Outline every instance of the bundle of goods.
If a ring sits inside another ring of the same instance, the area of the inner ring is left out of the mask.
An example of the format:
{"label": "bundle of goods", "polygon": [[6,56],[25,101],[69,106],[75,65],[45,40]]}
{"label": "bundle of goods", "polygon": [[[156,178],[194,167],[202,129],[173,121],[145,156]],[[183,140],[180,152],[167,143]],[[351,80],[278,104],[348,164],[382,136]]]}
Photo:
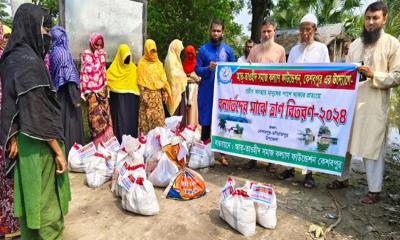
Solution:
{"label": "bundle of goods", "polygon": [[220,207],[220,217],[226,221],[231,226],[245,236],[251,236],[255,234],[256,224],[257,223],[264,227],[272,229],[276,228],[276,209],[277,207],[275,194],[271,185],[264,185],[252,183],[247,183],[243,188],[236,188],[234,180],[232,178],[228,178],[228,180],[221,192]]}
{"label": "bundle of goods", "polygon": [[190,153],[190,158],[188,166],[189,168],[196,169],[211,167],[215,165],[215,161],[214,154],[211,150],[211,140],[208,140],[203,143],[197,142],[193,144]]}
{"label": "bundle of goods", "polygon": [[69,150],[68,161],[69,170],[73,172],[85,172],[86,170],[87,161],[92,161],[89,159],[93,158],[94,155],[97,151],[94,143],[90,141],[90,143],[82,147],[82,146],[78,144],[74,144],[70,151]]}

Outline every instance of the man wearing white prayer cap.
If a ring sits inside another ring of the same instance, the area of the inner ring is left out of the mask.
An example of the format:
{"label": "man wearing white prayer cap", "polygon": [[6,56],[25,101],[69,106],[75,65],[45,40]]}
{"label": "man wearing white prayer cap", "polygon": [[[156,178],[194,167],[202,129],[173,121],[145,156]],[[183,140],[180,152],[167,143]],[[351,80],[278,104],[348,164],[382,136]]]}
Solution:
{"label": "man wearing white prayer cap", "polygon": [[328,49],[325,44],[315,41],[315,37],[317,29],[318,21],[316,16],[312,13],[308,13],[301,19],[299,29],[300,43],[294,46],[291,50],[289,54],[288,63],[330,63]]}
{"label": "man wearing white prayer cap", "polygon": [[[321,42],[315,41],[315,37],[317,29],[318,22],[317,18],[313,13],[306,14],[301,20],[299,28],[300,42],[291,49],[288,59],[287,63],[330,63],[329,55],[327,46]],[[315,184],[311,171],[307,171],[303,185],[306,188],[313,188]],[[295,173],[294,168],[289,168],[284,171],[277,176],[282,180],[286,179],[293,178]]]}

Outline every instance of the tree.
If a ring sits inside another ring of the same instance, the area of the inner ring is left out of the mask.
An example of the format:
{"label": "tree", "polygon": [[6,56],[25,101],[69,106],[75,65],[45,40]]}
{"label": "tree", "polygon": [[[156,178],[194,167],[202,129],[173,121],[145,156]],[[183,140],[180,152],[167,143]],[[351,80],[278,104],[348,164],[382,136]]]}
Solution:
{"label": "tree", "polygon": [[32,3],[39,5],[43,7],[48,10],[50,15],[51,15],[53,19],[58,19],[59,13],[59,0],[32,0]]}
{"label": "tree", "polygon": [[361,6],[361,0],[292,0],[280,0],[276,6],[273,11],[273,18],[277,21],[279,28],[294,28],[298,26],[301,19],[306,13],[311,12],[317,16],[319,25],[344,22],[345,20],[352,21],[354,20],[351,18],[356,17],[355,10]]}
{"label": "tree", "polygon": [[400,1],[386,0],[385,1],[386,5],[387,4],[389,11],[387,18],[386,26],[385,27],[385,31],[390,34],[396,37],[400,37]]}
{"label": "tree", "polygon": [[260,29],[262,21],[267,17],[269,17],[272,9],[274,5],[272,0],[252,0],[250,1],[251,7],[252,18],[251,27],[251,39],[255,42],[259,42],[260,38]]}
{"label": "tree", "polygon": [[309,7],[300,4],[300,0],[280,0],[273,10],[273,16],[272,14],[273,19],[277,22],[278,28],[283,29],[288,29],[298,27],[301,18],[306,14],[308,10],[306,9]]}
{"label": "tree", "polygon": [[1,22],[11,27],[12,23],[12,19],[8,12],[6,11],[7,7],[10,7],[10,1],[8,0],[0,0],[0,18]]}
{"label": "tree", "polygon": [[170,42],[175,38],[183,40],[184,45],[190,44],[197,48],[209,40],[209,35],[208,31],[209,23],[212,18],[219,18],[225,22],[224,40],[233,47],[237,54],[240,48],[238,41],[242,33],[240,25],[234,22],[234,16],[244,7],[244,0],[232,1],[234,0],[209,0],[197,1],[177,0],[173,1],[159,0],[148,0],[148,14],[147,21],[148,37],[156,41],[158,48],[160,60],[164,60]]}

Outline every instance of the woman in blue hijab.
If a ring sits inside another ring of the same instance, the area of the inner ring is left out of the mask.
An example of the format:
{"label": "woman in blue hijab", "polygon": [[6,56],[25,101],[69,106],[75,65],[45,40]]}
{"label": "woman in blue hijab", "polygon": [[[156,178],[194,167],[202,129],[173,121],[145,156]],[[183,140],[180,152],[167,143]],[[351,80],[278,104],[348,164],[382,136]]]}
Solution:
{"label": "woman in blue hijab", "polygon": [[68,39],[65,30],[60,26],[56,26],[51,29],[52,45],[50,49],[50,67],[51,77],[57,92],[57,98],[61,105],[61,111],[63,122],[66,152],[67,156],[69,151],[74,143],[84,144],[83,134],[83,130],[79,84],[79,75],[76,67],[73,61],[72,55],[68,45]]}

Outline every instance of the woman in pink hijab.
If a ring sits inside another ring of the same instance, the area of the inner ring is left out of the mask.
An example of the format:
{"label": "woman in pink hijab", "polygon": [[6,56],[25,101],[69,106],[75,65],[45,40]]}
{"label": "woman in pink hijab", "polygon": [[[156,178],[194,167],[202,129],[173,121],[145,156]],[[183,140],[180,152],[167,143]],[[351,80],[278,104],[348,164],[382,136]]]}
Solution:
{"label": "woman in pink hijab", "polygon": [[98,33],[93,33],[90,38],[89,44],[90,48],[84,51],[81,57],[80,86],[82,98],[87,101],[88,107],[88,118],[90,131],[92,138],[96,146],[101,142],[105,142],[114,136],[112,126],[108,96],[106,72],[106,53],[104,49],[104,36]]}

